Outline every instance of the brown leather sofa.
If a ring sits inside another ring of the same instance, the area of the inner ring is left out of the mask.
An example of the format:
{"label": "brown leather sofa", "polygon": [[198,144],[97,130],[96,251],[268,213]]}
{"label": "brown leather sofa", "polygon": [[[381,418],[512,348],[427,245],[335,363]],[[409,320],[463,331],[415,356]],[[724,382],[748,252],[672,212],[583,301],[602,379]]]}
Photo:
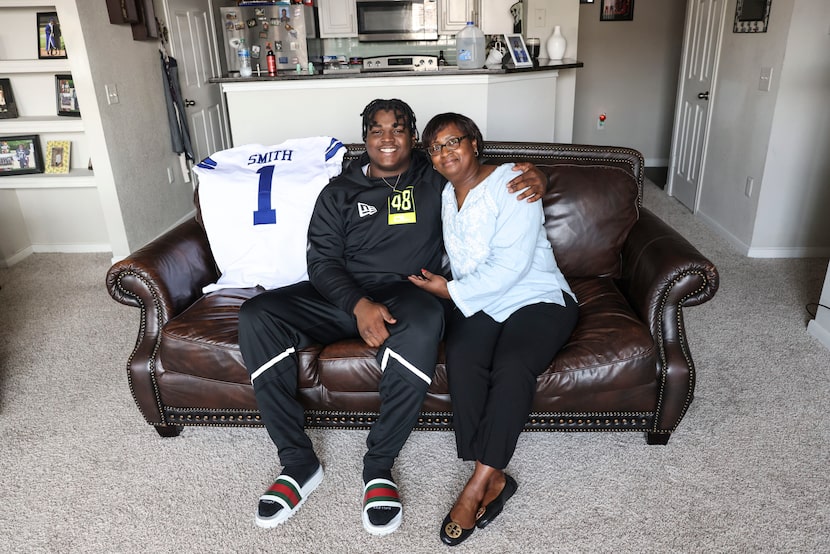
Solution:
{"label": "brown leather sofa", "polygon": [[[541,376],[527,430],[572,431],[644,431],[649,444],[666,444],[693,400],[696,373],[684,328],[684,308],[707,302],[718,290],[718,270],[686,240],[642,205],[643,159],[639,151],[623,148],[559,144],[487,142],[482,154],[494,162],[531,160],[550,177],[544,204],[548,233],[559,263],[580,302],[580,319],[570,340]],[[163,436],[176,436],[185,425],[242,426],[261,424],[255,399],[237,344],[237,315],[239,306],[262,289],[226,289],[203,295],[200,289],[219,278],[206,236],[196,217],[184,223],[112,266],[107,275],[107,287],[114,300],[141,310],[137,342],[127,364],[128,385],[143,416]],[[358,339],[317,346],[300,352],[299,392],[309,427],[365,428],[373,423],[379,404],[377,389],[380,374],[374,350]],[[442,356],[416,428],[452,429],[452,415]],[[363,152],[363,145],[348,145],[347,162]]]}

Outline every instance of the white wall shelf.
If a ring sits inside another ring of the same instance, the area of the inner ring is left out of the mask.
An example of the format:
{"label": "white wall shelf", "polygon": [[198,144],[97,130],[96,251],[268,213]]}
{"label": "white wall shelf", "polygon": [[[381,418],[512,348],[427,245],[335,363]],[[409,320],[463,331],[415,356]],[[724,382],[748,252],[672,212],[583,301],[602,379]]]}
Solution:
{"label": "white wall shelf", "polygon": [[24,116],[16,118],[0,120],[0,133],[5,134],[19,134],[73,132],[83,132],[84,128],[83,121],[79,118],[73,117],[51,116]]}
{"label": "white wall shelf", "polygon": [[42,11],[54,11],[54,6],[47,3],[43,4],[39,4],[24,0],[0,0],[0,7],[5,8],[10,8],[21,7],[41,10]]}
{"label": "white wall shelf", "polygon": [[13,176],[3,176],[0,180],[0,190],[5,189],[48,189],[71,188],[95,188],[96,185],[93,171],[86,169],[71,169],[69,174],[32,174]]}
{"label": "white wall shelf", "polygon": [[[54,0],[43,4],[22,0],[0,0],[0,21],[5,22],[0,53],[0,76],[10,79],[19,114],[17,118],[0,120],[0,137],[39,135],[42,156],[49,157],[45,149],[49,140],[69,140],[72,144],[69,173],[60,174],[43,173],[18,175],[0,174],[0,267],[15,263],[33,251],[63,251],[67,248],[88,252],[89,244],[96,248],[107,241],[107,228],[100,203],[92,200],[98,196],[98,179],[92,170],[87,169],[87,162],[92,156],[88,142],[89,123],[80,117],[58,116],[55,95],[55,74],[73,74],[76,80],[85,78],[85,72],[73,73],[72,67],[85,69],[85,49],[80,37],[76,0]],[[39,59],[35,25],[37,12],[58,12],[65,40],[76,40],[77,47],[72,50],[79,59],[59,58]],[[86,109],[94,114],[95,102],[90,102]]]}
{"label": "white wall shelf", "polygon": [[47,73],[70,73],[70,65],[68,59],[17,59],[15,60],[0,60],[0,74]]}

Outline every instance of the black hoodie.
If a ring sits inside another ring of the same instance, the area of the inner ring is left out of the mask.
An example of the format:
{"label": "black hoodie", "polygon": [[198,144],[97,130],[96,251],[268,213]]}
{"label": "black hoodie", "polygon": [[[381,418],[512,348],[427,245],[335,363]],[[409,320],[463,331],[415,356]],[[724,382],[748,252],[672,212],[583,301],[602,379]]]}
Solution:
{"label": "black hoodie", "polygon": [[441,191],[446,181],[432,166],[428,156],[419,150],[413,150],[411,165],[400,179],[370,179],[363,174],[363,167],[369,162],[367,153],[352,163],[319,194],[308,230],[309,248],[307,255],[309,279],[318,292],[333,304],[350,313],[362,297],[371,297],[373,287],[387,283],[405,281],[408,275],[417,274],[424,268],[436,273],[442,273],[441,265],[443,252],[441,214]]}

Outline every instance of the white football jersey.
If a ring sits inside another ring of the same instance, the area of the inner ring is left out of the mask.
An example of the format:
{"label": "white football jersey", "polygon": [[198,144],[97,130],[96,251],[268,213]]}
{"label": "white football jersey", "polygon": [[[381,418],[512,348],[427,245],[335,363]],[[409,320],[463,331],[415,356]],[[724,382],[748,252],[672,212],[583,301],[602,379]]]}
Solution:
{"label": "white football jersey", "polygon": [[312,137],[288,140],[275,146],[245,145],[218,152],[201,161],[194,169],[198,177],[199,201],[203,222],[213,255],[222,275],[216,283],[204,287],[203,292],[226,288],[242,288],[260,285],[269,289],[293,284],[308,279],[306,257],[308,226],[317,197],[330,180],[341,172],[346,149],[338,140],[330,137]]}

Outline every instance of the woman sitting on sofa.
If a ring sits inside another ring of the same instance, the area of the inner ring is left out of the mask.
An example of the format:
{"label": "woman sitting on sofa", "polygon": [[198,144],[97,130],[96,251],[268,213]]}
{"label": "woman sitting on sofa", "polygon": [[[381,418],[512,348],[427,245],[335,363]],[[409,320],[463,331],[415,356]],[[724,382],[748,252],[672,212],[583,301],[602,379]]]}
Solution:
{"label": "woman sitting on sofa", "polygon": [[481,165],[478,155],[483,138],[476,124],[468,117],[451,112],[435,116],[426,126],[422,138],[435,168],[449,181],[442,192],[442,216],[444,240],[452,271],[453,281],[427,271],[408,277],[414,284],[442,298],[449,298],[455,303],[447,330],[446,359],[458,456],[465,461],[474,461],[474,471],[439,529],[442,541],[451,546],[462,543],[476,529],[490,524],[517,489],[517,482],[505,472],[531,409],[537,379],[569,337],[578,319],[578,306],[574,295],[559,269],[545,231],[542,203],[519,203],[511,200],[503,184],[511,178],[513,164]]}

